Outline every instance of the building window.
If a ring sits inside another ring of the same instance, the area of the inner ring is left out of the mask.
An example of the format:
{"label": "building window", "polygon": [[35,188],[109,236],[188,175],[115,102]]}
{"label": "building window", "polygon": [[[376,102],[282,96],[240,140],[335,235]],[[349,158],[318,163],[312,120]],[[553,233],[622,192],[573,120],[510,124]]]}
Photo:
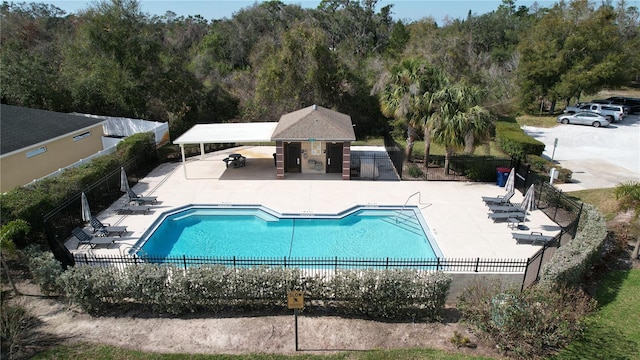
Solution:
{"label": "building window", "polygon": [[74,136],[73,139],[74,141],[78,141],[84,138],[91,136],[91,132],[90,131]]}
{"label": "building window", "polygon": [[43,146],[29,151],[26,153],[26,157],[29,158],[43,153],[47,151],[46,146]]}

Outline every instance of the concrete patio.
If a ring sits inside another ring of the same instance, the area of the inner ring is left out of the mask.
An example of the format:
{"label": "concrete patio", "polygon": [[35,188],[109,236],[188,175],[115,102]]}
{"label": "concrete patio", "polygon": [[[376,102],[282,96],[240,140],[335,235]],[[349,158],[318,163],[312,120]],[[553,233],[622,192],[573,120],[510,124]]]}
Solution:
{"label": "concrete patio", "polygon": [[[77,240],[71,239],[65,244],[73,252],[91,252],[95,254],[122,254],[128,251],[131,247],[164,211],[189,204],[260,204],[282,213],[337,213],[357,205],[375,206],[388,205],[414,205],[419,207],[446,258],[486,258],[525,259],[530,257],[540,249],[540,245],[518,244],[512,237],[512,232],[540,232],[545,235],[556,235],[561,229],[539,210],[532,211],[527,218],[528,231],[512,230],[505,221],[495,223],[487,217],[490,212],[480,197],[501,195],[505,193],[504,189],[488,183],[457,182],[387,181],[342,181],[339,174],[287,174],[285,179],[277,181],[273,159],[274,146],[245,146],[207,154],[203,158],[197,157],[187,159],[186,163],[163,163],[132,188],[138,194],[157,196],[159,201],[147,215],[118,215],[115,210],[125,200],[125,196],[98,216],[101,221],[115,225],[127,225],[129,233],[117,241],[114,246],[90,249],[86,246],[78,247]],[[226,167],[222,160],[230,153],[240,153],[248,158],[246,166],[238,168]],[[522,195],[518,191],[510,202],[519,203],[522,199]]]}

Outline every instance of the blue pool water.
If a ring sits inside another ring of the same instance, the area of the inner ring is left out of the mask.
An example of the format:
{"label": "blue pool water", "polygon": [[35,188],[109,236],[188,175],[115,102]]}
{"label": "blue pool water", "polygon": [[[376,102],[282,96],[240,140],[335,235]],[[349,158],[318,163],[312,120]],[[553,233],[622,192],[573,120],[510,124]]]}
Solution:
{"label": "blue pool water", "polygon": [[137,247],[143,255],[165,257],[183,256],[192,257],[206,256],[219,257],[266,257],[315,258],[328,257],[351,258],[391,258],[422,259],[435,258],[439,252],[428,236],[430,232],[417,208],[354,208],[342,215],[280,215],[263,207],[190,207],[166,214],[150,230]]}

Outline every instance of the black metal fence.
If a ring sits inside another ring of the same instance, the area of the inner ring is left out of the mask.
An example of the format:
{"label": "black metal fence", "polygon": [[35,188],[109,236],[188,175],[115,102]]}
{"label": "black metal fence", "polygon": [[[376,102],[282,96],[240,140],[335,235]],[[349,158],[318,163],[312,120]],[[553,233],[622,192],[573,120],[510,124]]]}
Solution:
{"label": "black metal fence", "polygon": [[[59,247],[55,244],[62,244],[69,235],[74,227],[83,225],[81,210],[81,192],[67,199],[52,210],[43,216],[44,227],[48,242],[57,258],[65,265],[73,265],[68,258],[60,258],[66,256],[58,251]],[[118,168],[86,188],[83,191],[92,205],[91,213],[100,213],[124,195],[120,190],[120,169]],[[137,184],[139,180],[160,164],[156,157],[151,157],[146,153],[122,165],[126,172],[130,185]]]}
{"label": "black metal fence", "polygon": [[464,181],[495,182],[497,177],[497,168],[502,167],[508,168],[512,167],[512,160],[509,158],[503,158],[487,156],[452,155],[449,160],[448,169],[446,166],[446,157],[443,155],[430,155],[428,167],[418,160],[414,163],[410,163],[404,164],[403,172],[399,172],[402,176],[402,180],[441,181]]}
{"label": "black metal fence", "polygon": [[541,182],[536,187],[536,202],[537,208],[544,212],[550,219],[567,231],[573,236],[575,236],[580,217],[582,212],[583,204],[579,201],[567,195],[560,190],[545,182]]}
{"label": "black metal fence", "polygon": [[385,149],[388,155],[392,162],[396,172],[400,177],[403,173],[404,157],[404,152],[401,146],[398,145],[393,138],[388,132],[385,132],[384,137],[384,141]]}
{"label": "black metal fence", "polygon": [[350,180],[369,180],[392,181],[399,181],[400,179],[392,160],[390,156],[385,152],[351,151],[350,176]]}
{"label": "black metal fence", "polygon": [[255,267],[263,266],[285,268],[299,268],[307,275],[327,275],[337,270],[354,269],[411,269],[429,271],[440,271],[478,273],[524,273],[527,267],[527,259],[485,259],[481,258],[463,259],[448,259],[444,258],[424,259],[406,259],[384,258],[380,259],[364,258],[290,258],[286,257],[276,258],[222,257],[195,257],[179,256],[175,257],[122,255],[100,255],[75,253],[74,257],[76,265],[88,265],[111,266],[122,268],[128,266],[146,263],[169,264],[187,269],[192,266],[212,266],[219,265],[236,268]]}

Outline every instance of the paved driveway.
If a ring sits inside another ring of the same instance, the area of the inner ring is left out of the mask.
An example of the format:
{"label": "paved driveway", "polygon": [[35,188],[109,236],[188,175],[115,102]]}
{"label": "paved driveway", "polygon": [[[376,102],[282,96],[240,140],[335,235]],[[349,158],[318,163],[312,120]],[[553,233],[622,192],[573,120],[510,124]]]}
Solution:
{"label": "paved driveway", "polygon": [[[630,115],[621,122],[613,124],[606,128],[594,128],[589,126],[573,125],[561,125],[551,128],[523,127],[526,133],[542,142],[546,145],[543,156],[557,161],[560,166],[573,170],[573,184],[560,185],[564,191],[615,187],[618,183],[629,180],[640,181],[640,115]],[[554,154],[554,141],[557,137],[558,143]]]}

